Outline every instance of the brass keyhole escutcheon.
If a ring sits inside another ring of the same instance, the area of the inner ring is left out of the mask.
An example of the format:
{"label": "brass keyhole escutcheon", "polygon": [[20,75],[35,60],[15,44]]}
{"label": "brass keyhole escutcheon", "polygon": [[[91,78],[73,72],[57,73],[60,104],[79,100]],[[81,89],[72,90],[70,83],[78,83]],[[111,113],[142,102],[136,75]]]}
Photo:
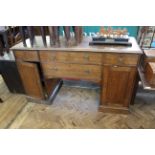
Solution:
{"label": "brass keyhole escutcheon", "polygon": [[118,59],[119,63],[122,63],[123,61],[123,57],[121,55]]}
{"label": "brass keyhole escutcheon", "polygon": [[84,54],[84,59],[88,61],[89,61],[89,54]]}
{"label": "brass keyhole escutcheon", "polygon": [[53,55],[52,57],[52,61],[55,61],[56,59],[56,55]]}

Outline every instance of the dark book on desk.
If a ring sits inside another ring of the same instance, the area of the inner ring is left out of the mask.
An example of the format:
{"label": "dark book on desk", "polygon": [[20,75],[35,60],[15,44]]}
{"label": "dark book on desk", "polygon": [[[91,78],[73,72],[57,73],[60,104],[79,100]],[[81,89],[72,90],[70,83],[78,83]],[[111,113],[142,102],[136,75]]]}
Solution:
{"label": "dark book on desk", "polygon": [[89,42],[89,45],[119,45],[128,46],[132,46],[132,43],[130,43],[128,38],[113,38],[99,37],[93,37],[91,42]]}

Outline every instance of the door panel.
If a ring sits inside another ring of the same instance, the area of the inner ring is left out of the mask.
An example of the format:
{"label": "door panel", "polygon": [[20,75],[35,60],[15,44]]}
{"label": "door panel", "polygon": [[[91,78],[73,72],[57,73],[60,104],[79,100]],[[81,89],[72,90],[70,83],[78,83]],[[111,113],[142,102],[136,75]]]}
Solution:
{"label": "door panel", "polygon": [[103,79],[102,86],[103,84],[102,97],[102,104],[106,105],[115,106],[122,106],[126,107],[129,106],[133,90],[133,87],[135,82],[136,68],[134,67],[129,67],[111,66],[104,66],[103,73]]}
{"label": "door panel", "polygon": [[23,62],[17,62],[18,68],[22,81],[23,84],[27,95],[41,99],[45,98],[44,97],[44,96],[43,92],[40,78],[38,69],[37,64],[33,63]]}

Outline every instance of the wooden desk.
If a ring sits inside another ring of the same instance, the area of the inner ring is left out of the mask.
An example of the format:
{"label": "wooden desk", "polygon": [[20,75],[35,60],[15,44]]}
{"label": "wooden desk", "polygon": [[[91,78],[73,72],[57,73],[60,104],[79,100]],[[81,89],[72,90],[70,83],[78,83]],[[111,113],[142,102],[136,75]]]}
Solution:
{"label": "wooden desk", "polygon": [[[41,99],[45,99],[44,90],[48,91],[47,92],[55,86],[59,79],[67,78],[77,80],[82,80],[91,81],[97,83],[101,86],[101,100],[99,110],[102,111],[108,111],[121,112],[125,113],[128,112],[130,103],[133,95],[136,82],[137,68],[142,52],[137,44],[135,39],[131,37],[130,42],[132,43],[132,47],[118,46],[89,46],[89,41],[92,39],[88,37],[84,38],[82,43],[77,46],[73,47],[65,47],[63,37],[61,40],[61,47],[58,48],[54,47],[50,47],[49,37],[47,37],[47,47],[44,47],[42,42],[41,37],[36,37],[36,43],[33,48],[30,46],[30,42],[31,41],[27,40],[27,47],[24,47],[22,43],[18,44],[12,48],[14,53],[20,74],[26,91],[28,95],[36,97]],[[45,89],[43,88],[45,85]]]}

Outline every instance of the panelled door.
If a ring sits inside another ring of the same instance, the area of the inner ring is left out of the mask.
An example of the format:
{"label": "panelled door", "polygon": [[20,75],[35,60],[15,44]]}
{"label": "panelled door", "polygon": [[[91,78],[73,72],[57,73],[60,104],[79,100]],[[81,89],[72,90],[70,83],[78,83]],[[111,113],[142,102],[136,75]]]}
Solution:
{"label": "panelled door", "polygon": [[133,90],[133,88],[135,81],[136,69],[135,67],[117,66],[104,66],[103,69],[103,80],[102,82],[103,88],[101,92],[101,104],[110,106],[120,106],[127,107],[129,106]]}
{"label": "panelled door", "polygon": [[41,99],[45,98],[44,97],[43,91],[40,78],[37,64],[36,63],[32,63],[20,61],[18,61],[17,64],[20,75],[25,89],[25,91],[27,95]]}

